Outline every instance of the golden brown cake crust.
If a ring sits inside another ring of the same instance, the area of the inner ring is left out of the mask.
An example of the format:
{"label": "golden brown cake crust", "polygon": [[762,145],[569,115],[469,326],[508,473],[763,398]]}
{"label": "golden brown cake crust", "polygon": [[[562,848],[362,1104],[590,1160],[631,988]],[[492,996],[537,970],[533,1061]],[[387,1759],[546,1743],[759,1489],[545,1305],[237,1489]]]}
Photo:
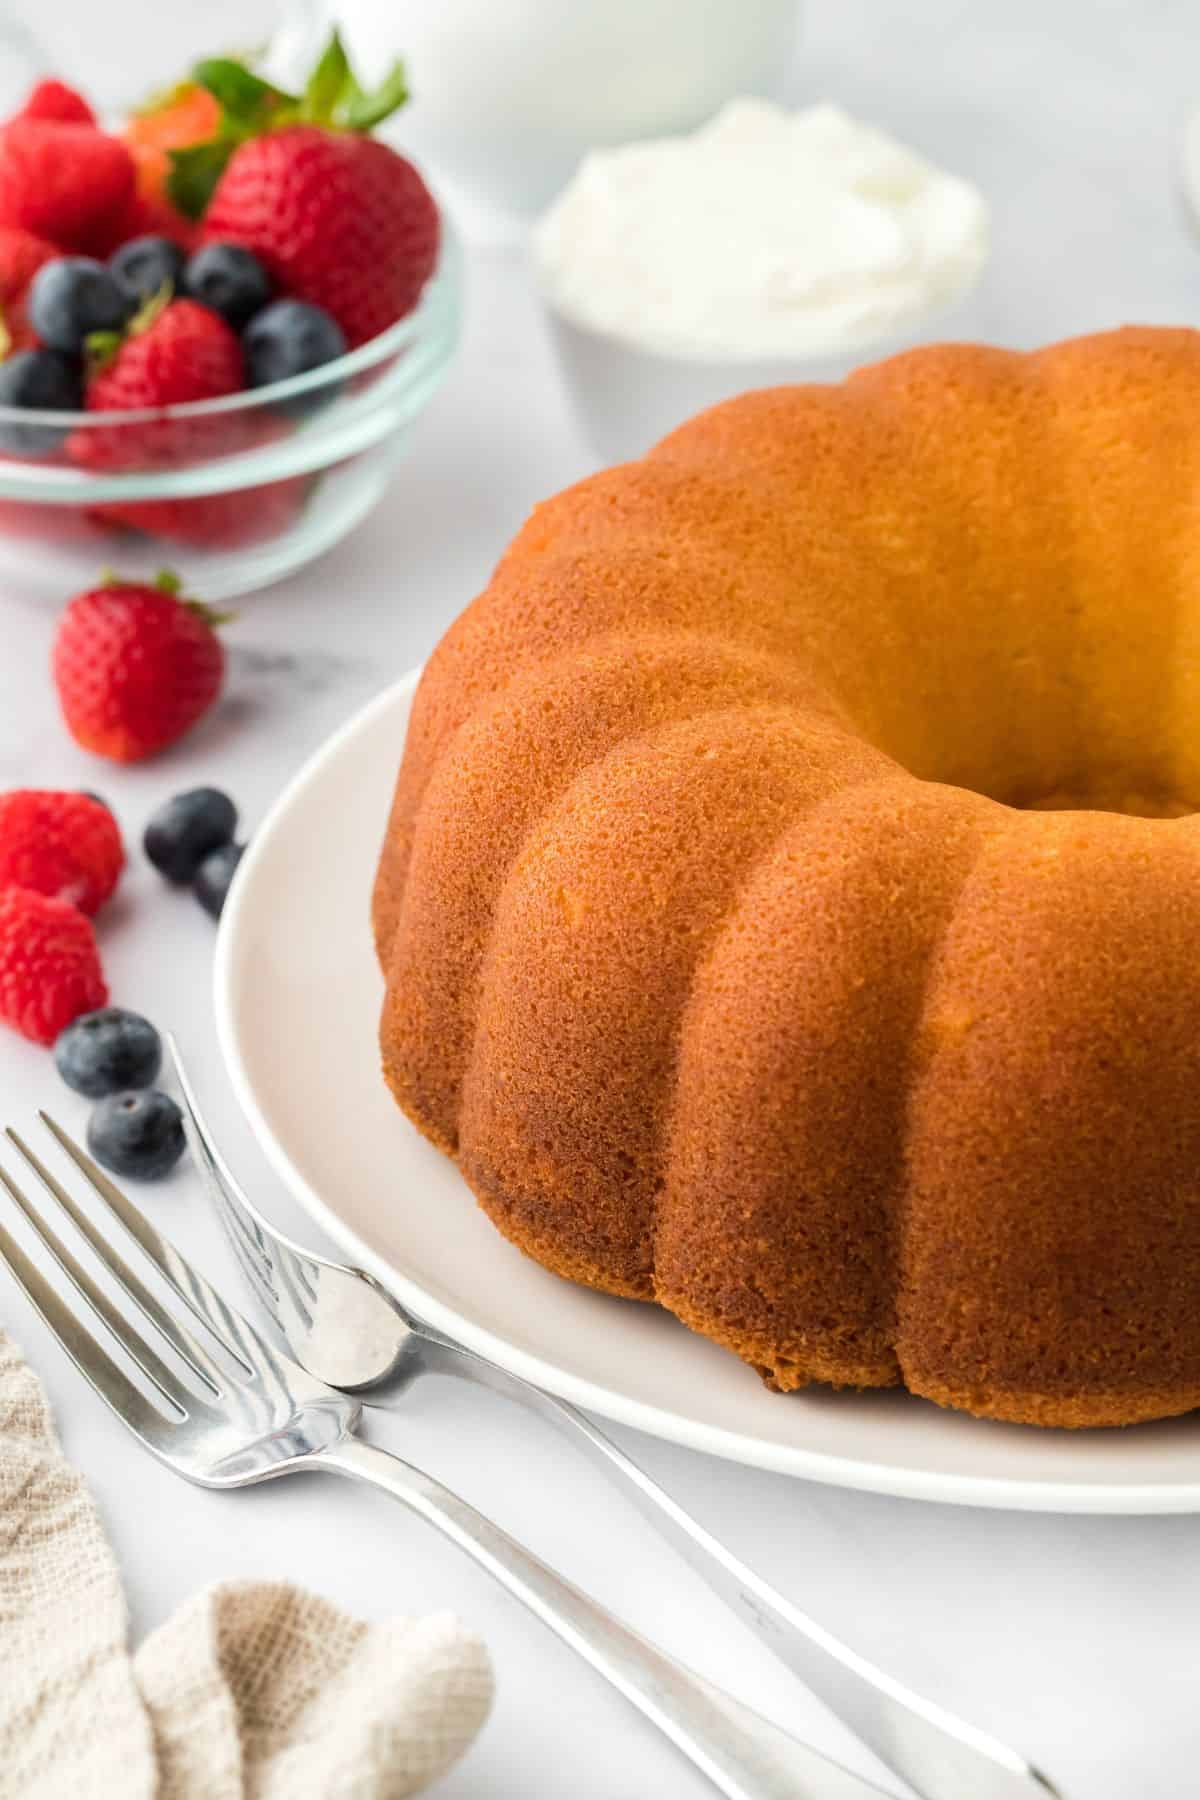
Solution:
{"label": "golden brown cake crust", "polygon": [[692,420],[640,462],[597,475],[536,508],[485,590],[438,646],[420,683],[376,882],[374,927],[387,987],[381,1030],[384,1072],[402,1108],[460,1167],[499,1229],[553,1271],[609,1292],[655,1300],[759,1369],[774,1387],[894,1385],[985,1417],[1064,1426],[1128,1424],[1200,1405],[1200,793],[1200,530],[1200,334],[1130,328],[1025,354],[958,345],[910,352],[834,386],[753,393]]}

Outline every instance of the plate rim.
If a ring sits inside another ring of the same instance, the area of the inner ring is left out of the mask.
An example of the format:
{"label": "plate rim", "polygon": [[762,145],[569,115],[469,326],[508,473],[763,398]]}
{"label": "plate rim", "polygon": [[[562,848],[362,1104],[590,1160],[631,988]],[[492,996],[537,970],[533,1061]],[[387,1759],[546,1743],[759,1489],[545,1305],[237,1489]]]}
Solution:
{"label": "plate rim", "polygon": [[1013,1511],[1114,1516],[1184,1514],[1200,1511],[1200,1479],[1171,1483],[1065,1482],[968,1474],[881,1463],[762,1439],[699,1421],[580,1376],[515,1345],[439,1300],[369,1246],[295,1165],[264,1111],[240,1048],[235,990],[238,939],[253,902],[257,870],[299,800],[356,737],[369,730],[378,718],[412,698],[423,670],[420,664],[359,707],[307,757],[276,798],[242,858],[222,914],[214,958],[214,1001],[219,1049],[239,1105],[271,1167],[300,1206],[358,1266],[367,1270],[417,1315],[468,1348],[578,1407],[661,1439],[741,1465],[839,1487],[928,1502]]}

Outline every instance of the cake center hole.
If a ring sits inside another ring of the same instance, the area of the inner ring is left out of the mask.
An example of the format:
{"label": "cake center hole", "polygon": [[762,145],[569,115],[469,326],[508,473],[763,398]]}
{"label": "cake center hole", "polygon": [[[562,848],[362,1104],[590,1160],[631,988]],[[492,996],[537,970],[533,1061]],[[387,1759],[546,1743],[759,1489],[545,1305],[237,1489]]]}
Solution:
{"label": "cake center hole", "polygon": [[1120,814],[1149,819],[1172,819],[1188,816],[1200,809],[1196,803],[1174,794],[1139,787],[1115,777],[1103,783],[1066,787],[1041,792],[1035,791],[998,796],[1007,804],[1023,810],[1050,811],[1078,810]]}

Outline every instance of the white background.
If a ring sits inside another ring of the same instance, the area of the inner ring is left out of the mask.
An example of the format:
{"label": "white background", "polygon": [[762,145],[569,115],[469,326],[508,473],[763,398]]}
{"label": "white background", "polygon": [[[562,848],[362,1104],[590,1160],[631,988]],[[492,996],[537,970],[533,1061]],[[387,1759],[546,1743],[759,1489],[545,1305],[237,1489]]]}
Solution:
{"label": "white background", "polygon": [[[619,1430],[614,1434],[710,1526],[826,1623],[905,1679],[1035,1754],[1074,1800],[1176,1800],[1195,1789],[1200,1681],[1200,1526],[1190,1518],[1109,1521],[961,1511],[813,1487],[720,1464]],[[958,333],[1021,345],[1130,319],[1195,322],[1200,315],[1200,259],[1171,194],[1171,134],[1200,84],[1200,16],[1189,4],[813,0],[796,80],[798,98],[835,98],[981,183],[995,207],[995,261],[978,295],[954,323]],[[75,751],[61,730],[45,670],[53,616],[15,591],[4,596],[5,648],[0,674],[0,783],[100,787],[118,810],[132,847],[158,798],[204,779],[230,788],[251,828],[300,760],[365,700],[422,656],[473,591],[532,502],[591,466],[566,411],[518,251],[472,255],[466,349],[380,510],[346,545],[287,586],[249,600],[228,635],[232,660],[226,700],[184,746],[144,770],[112,771]],[[476,1749],[438,1791],[443,1796],[699,1799],[709,1789],[626,1707],[454,1551],[385,1500],[316,1478],[223,1498],[185,1487],[138,1453],[92,1397],[0,1272],[0,1313],[48,1384],[67,1446],[94,1484],[127,1579],[137,1637],[201,1582],[242,1574],[304,1580],[364,1615],[452,1606],[486,1635],[500,1682],[495,1713]],[[633,1621],[791,1725],[838,1738],[629,1509],[535,1421],[449,1382],[428,1382],[376,1434],[452,1483]],[[233,1160],[279,1220],[296,1222],[235,1113],[215,1055],[209,993],[212,927],[188,898],[165,891],[135,862],[101,930],[114,995],[179,1032]],[[39,1103],[82,1125],[82,1108],[58,1086],[45,1054],[6,1037],[0,1048],[4,1115],[21,1125]],[[192,1182],[181,1176],[150,1197],[152,1213],[218,1276],[236,1282]],[[90,33],[103,15],[110,54],[136,61],[135,7],[50,0],[45,17]],[[329,1108],[344,1103],[331,1067]],[[322,855],[339,854],[334,822]]]}

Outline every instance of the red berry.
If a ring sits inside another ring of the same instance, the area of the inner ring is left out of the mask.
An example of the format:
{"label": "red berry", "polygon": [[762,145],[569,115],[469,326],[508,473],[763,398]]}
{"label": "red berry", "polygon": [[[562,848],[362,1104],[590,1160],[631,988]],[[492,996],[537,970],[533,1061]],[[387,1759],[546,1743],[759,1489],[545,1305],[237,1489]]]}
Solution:
{"label": "red berry", "polygon": [[20,119],[38,119],[97,126],[96,116],[88,102],[74,89],[57,79],[47,79],[36,83],[24,104],[13,117]]}
{"label": "red berry", "polygon": [[125,144],[91,126],[34,118],[19,118],[0,129],[0,225],[18,226],[71,250],[89,250],[101,242],[128,202],[134,187],[134,163]]}
{"label": "red berry", "polygon": [[109,503],[93,509],[93,513],[108,522],[197,548],[211,549],[247,546],[279,536],[293,524],[303,508],[310,488],[310,477],[291,477],[256,487],[187,498]]}
{"label": "red berry", "polygon": [[388,145],[367,136],[297,124],[253,139],[237,147],[218,183],[204,218],[203,240],[236,242],[254,251],[286,294],[321,306],[336,319],[352,348],[366,341],[412,310],[437,260],[440,230],[437,205],[416,168]]}
{"label": "red berry", "polygon": [[78,1015],[106,1005],[108,994],[90,921],[69,902],[14,886],[0,893],[0,1019],[28,1038],[48,1046]]}
{"label": "red berry", "polygon": [[0,795],[0,889],[14,885],[64,900],[92,915],[112,893],[125,860],[119,829],[109,809],[91,796],[77,792],[16,790]]}
{"label": "red berry", "polygon": [[[107,412],[157,408],[224,397],[244,387],[244,367],[240,342],[228,324],[212,311],[189,299],[179,299],[135,319],[130,332],[111,359],[87,384],[86,410]],[[75,461],[96,468],[162,467],[197,460],[242,446],[251,423],[242,415],[224,416],[189,419],[165,419],[110,427],[82,428],[71,435],[66,448]]]}
{"label": "red berry", "polygon": [[103,238],[97,241],[94,253],[105,260],[119,247],[133,239],[144,236],[166,237],[178,243],[186,250],[192,249],[199,239],[199,227],[169,205],[165,199],[147,194],[136,188],[123,211],[113,220]]}
{"label": "red berry", "polygon": [[196,602],[177,599],[174,579],[160,576],[160,586],[116,582],[83,593],[70,602],[59,623],[53,650],[53,672],[64,717],[72,735],[80,746],[123,763],[146,758],[178,739],[206,712],[219,693],[224,673],[224,652],[212,626],[220,617]]}
{"label": "red berry", "polygon": [[73,506],[41,505],[31,502],[0,499],[0,535],[12,535],[61,547],[67,544],[87,544],[96,560],[101,559],[105,547],[100,532],[103,521],[92,519],[87,508]]}
{"label": "red berry", "polygon": [[28,320],[27,303],[29,286],[38,269],[61,254],[54,245],[21,228],[0,226],[0,355],[15,349],[30,348],[37,341]]}

